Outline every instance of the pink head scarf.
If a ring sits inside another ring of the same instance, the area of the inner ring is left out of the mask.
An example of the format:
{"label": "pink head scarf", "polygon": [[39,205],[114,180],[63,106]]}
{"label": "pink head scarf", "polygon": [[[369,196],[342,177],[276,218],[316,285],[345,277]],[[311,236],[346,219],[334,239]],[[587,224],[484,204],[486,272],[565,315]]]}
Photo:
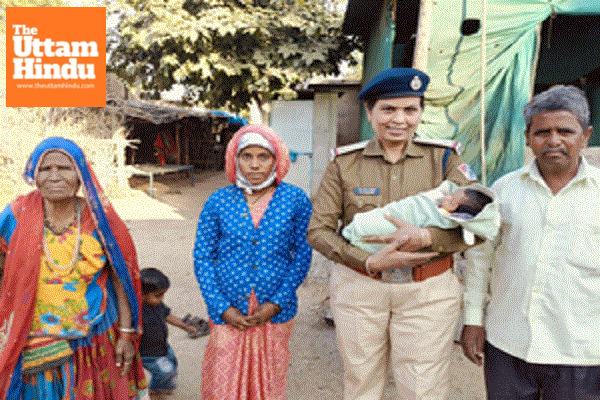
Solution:
{"label": "pink head scarf", "polygon": [[289,170],[291,161],[287,147],[278,135],[269,127],[263,125],[251,124],[240,128],[234,135],[228,143],[225,156],[225,170],[228,178],[232,183],[236,183],[237,177],[236,167],[237,167],[236,159],[241,138],[245,134],[250,132],[259,134],[268,141],[274,151],[275,163],[276,183],[279,184]]}

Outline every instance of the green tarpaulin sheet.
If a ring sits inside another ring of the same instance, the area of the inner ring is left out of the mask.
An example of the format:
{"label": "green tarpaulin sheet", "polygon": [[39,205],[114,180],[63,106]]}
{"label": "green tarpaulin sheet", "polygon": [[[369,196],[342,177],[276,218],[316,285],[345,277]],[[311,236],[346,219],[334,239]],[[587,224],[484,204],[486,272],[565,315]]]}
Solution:
{"label": "green tarpaulin sheet", "polygon": [[[487,0],[485,95],[486,124],[485,128],[487,184],[491,183],[500,176],[521,166],[523,158],[525,123],[521,111],[533,92],[540,45],[544,34],[541,30],[542,23],[551,15],[596,15],[600,14],[600,1],[590,0]],[[460,33],[461,24],[466,19],[482,19],[482,1],[454,0],[439,0],[434,2],[427,72],[432,78],[426,95],[427,101],[423,123],[419,128],[419,135],[426,137],[454,139],[464,143],[463,157],[481,176],[480,113],[481,79],[481,51],[482,29],[468,37]],[[586,55],[587,69],[600,66],[600,54],[594,51]],[[580,63],[572,71],[582,72]]]}

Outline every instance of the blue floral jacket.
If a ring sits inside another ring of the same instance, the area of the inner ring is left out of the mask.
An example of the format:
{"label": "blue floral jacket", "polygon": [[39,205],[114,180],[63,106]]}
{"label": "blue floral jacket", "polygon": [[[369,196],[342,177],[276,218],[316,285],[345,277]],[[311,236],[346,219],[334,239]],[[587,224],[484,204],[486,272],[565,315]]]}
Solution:
{"label": "blue floral jacket", "polygon": [[257,229],[253,224],[248,206],[241,189],[233,185],[220,189],[211,195],[204,206],[199,218],[194,249],[194,271],[199,283],[210,317],[215,324],[226,324],[220,316],[231,306],[237,308],[247,315],[249,294],[254,290],[259,304],[269,301],[281,306],[281,311],[270,320],[274,323],[283,323],[293,318],[297,311],[296,289],[303,281],[310,267],[311,249],[306,240],[306,232],[312,208],[309,198],[300,188],[281,181],[277,187]]}

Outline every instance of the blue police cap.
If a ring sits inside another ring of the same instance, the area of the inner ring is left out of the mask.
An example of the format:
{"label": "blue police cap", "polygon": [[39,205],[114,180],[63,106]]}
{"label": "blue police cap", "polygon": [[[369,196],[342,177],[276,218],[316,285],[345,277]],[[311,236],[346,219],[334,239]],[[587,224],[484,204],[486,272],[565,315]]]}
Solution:
{"label": "blue police cap", "polygon": [[421,71],[411,68],[390,68],[381,72],[368,82],[361,91],[357,97],[361,100],[367,100],[385,98],[413,96],[423,96],[430,79],[428,75]]}

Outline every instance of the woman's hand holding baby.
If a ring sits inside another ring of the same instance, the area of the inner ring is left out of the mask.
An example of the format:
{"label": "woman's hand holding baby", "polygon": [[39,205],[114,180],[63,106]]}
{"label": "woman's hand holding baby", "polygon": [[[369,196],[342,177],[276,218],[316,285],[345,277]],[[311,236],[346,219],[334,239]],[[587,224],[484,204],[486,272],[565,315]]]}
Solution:
{"label": "woman's hand holding baby", "polygon": [[398,229],[394,232],[386,235],[367,236],[362,238],[364,242],[387,243],[398,242],[402,243],[398,250],[405,252],[414,252],[431,245],[431,237],[429,231],[424,228],[420,228],[404,221],[390,215],[385,215],[385,218],[393,224]]}

